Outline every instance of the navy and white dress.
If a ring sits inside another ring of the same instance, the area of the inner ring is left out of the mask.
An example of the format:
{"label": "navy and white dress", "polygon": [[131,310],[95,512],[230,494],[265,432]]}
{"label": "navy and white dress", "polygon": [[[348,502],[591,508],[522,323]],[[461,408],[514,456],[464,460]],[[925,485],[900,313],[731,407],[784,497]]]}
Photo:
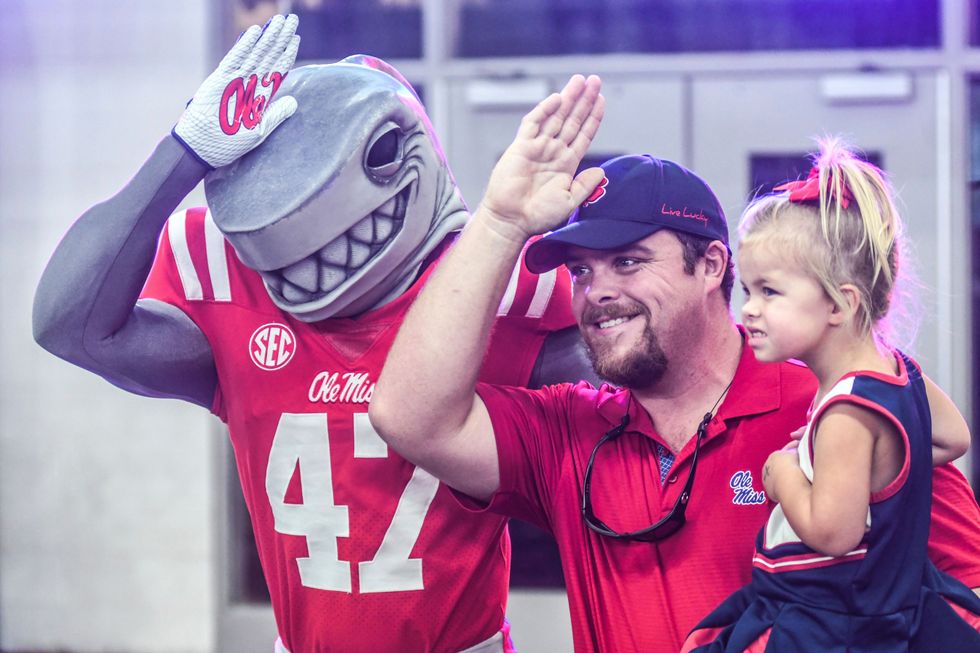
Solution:
{"label": "navy and white dress", "polygon": [[793,530],[778,504],[755,542],[752,583],[730,597],[693,629],[682,651],[696,653],[746,651],[883,652],[919,650],[950,652],[980,651],[980,599],[955,579],[938,571],[926,557],[930,523],[932,467],[931,419],[924,381],[917,363],[897,351],[898,376],[858,371],[844,376],[813,410],[798,449],[801,469],[809,480],[813,480],[813,429],[828,408],[842,402],[863,406],[893,423],[903,439],[905,452],[903,467],[894,482],[871,496],[864,539],[851,551],[839,557],[827,556],[808,547]]}

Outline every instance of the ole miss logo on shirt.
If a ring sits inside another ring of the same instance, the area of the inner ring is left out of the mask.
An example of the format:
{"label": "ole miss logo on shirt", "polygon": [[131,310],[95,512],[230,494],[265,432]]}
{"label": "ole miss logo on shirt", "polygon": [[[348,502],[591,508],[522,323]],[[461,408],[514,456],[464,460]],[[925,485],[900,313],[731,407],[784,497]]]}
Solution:
{"label": "ole miss logo on shirt", "polygon": [[753,479],[751,471],[747,470],[742,470],[734,473],[730,480],[730,486],[733,491],[734,495],[731,502],[736,505],[757,505],[766,503],[765,491],[755,491],[753,484]]}
{"label": "ole miss logo on shirt", "polygon": [[290,328],[283,324],[274,322],[260,326],[252,335],[249,341],[249,353],[252,360],[259,368],[268,371],[273,371],[283,368],[292,359],[296,349],[296,339]]}

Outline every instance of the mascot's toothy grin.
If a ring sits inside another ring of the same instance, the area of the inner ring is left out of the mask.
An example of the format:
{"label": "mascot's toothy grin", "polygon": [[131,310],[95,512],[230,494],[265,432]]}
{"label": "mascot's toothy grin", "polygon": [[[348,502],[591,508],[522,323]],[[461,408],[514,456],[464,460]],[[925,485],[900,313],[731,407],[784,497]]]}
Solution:
{"label": "mascot's toothy grin", "polygon": [[377,255],[400,231],[404,221],[409,198],[413,185],[409,184],[381,206],[352,226],[349,230],[303,260],[281,269],[261,273],[268,288],[290,303],[303,303],[313,301],[337,288]]}

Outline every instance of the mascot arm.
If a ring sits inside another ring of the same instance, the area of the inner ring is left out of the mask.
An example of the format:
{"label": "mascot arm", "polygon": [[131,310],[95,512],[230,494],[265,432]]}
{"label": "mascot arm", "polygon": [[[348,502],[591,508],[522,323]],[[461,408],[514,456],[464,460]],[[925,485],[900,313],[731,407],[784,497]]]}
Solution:
{"label": "mascot arm", "polygon": [[158,237],[169,215],[211,168],[227,165],[254,148],[297,109],[292,97],[271,98],[293,63],[299,46],[296,15],[274,17],[263,27],[249,27],[196,92],[169,137],[163,140],[132,180],[114,197],[89,209],[73,225],[56,250],[44,272],[35,297],[33,326],[36,342],[54,354],[106,378],[110,382],[136,394],[179,398],[211,408],[217,382],[213,353],[205,337],[188,316],[175,307],[159,301],[138,299],[153,263]]}
{"label": "mascot arm", "polygon": [[110,382],[136,394],[181,398],[210,408],[216,385],[216,374],[211,350],[203,334],[181,310],[157,301],[137,301],[150,269],[162,227],[173,210],[200,181],[208,169],[171,137],[165,138],[133,178],[117,195],[89,209],[75,222],[56,249],[42,275],[34,300],[33,323],[34,337],[41,346],[57,356],[106,378]]}

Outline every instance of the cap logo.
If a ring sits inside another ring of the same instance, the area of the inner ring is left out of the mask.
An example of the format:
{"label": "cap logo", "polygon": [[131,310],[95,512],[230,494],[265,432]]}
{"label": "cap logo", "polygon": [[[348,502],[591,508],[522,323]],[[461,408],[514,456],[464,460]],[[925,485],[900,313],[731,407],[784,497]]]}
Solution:
{"label": "cap logo", "polygon": [[661,214],[665,215],[695,220],[701,222],[707,227],[708,217],[704,214],[703,210],[698,210],[695,212],[685,207],[681,209],[675,209],[663,203],[661,210]]}
{"label": "cap logo", "polygon": [[733,492],[732,503],[736,505],[760,505],[766,503],[767,499],[764,491],[757,491],[754,487],[752,474],[750,470],[742,470],[734,472],[730,480],[730,486]]}
{"label": "cap logo", "polygon": [[582,208],[595,203],[606,194],[605,188],[608,183],[608,178],[604,175],[603,179],[598,184],[590,195],[581,205]]}

